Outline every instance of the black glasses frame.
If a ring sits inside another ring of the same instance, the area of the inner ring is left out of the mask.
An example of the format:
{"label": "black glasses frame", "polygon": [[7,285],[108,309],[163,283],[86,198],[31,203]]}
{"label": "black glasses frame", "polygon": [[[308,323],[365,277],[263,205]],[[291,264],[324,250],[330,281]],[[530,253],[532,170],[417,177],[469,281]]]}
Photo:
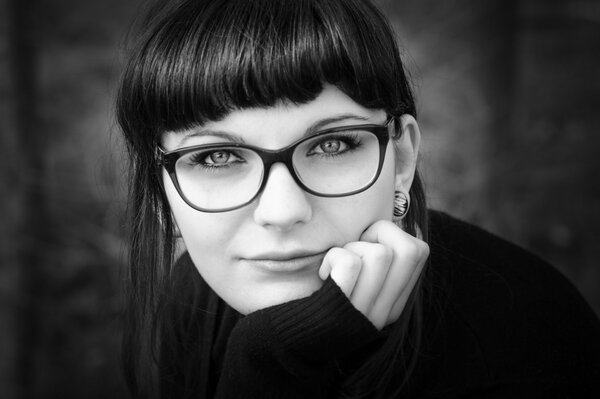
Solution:
{"label": "black glasses frame", "polygon": [[[389,127],[394,118],[390,117],[384,125],[368,124],[343,126],[331,128],[319,131],[312,135],[300,139],[286,147],[278,150],[270,150],[250,145],[239,143],[219,143],[205,144],[181,148],[168,152],[159,147],[158,162],[168,173],[177,191],[186,204],[199,211],[210,213],[226,212],[244,207],[253,201],[264,190],[270,171],[271,166],[276,163],[284,163],[294,180],[305,192],[320,197],[340,197],[353,195],[364,191],[373,185],[380,175],[384,161],[386,149],[390,138]],[[298,176],[293,166],[292,157],[297,146],[306,141],[322,135],[342,131],[358,129],[370,131],[377,137],[379,145],[379,162],[377,171],[373,177],[365,186],[353,191],[337,194],[324,194],[313,190],[306,186]],[[255,194],[246,202],[232,207],[215,209],[208,209],[197,206],[187,198],[180,187],[176,172],[176,164],[179,158],[191,152],[220,148],[224,146],[247,149],[254,151],[262,159],[264,171],[260,185]]]}

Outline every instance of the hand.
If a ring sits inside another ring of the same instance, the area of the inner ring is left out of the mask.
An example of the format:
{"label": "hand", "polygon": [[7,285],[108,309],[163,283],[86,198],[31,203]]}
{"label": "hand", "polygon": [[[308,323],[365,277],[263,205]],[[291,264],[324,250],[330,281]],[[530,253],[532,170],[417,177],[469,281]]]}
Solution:
{"label": "hand", "polygon": [[343,248],[336,247],[329,250],[325,257],[319,270],[319,276],[324,280],[330,275],[348,298],[355,308],[367,317],[377,329],[381,329],[399,318],[414,287],[429,254],[429,246],[423,241],[410,235],[391,222],[382,220],[374,223],[361,235],[360,241],[347,243]]}

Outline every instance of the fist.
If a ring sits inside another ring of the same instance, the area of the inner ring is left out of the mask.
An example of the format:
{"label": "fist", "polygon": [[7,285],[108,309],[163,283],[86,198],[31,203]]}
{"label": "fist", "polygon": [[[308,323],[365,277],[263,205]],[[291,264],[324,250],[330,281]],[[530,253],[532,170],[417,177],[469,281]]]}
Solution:
{"label": "fist", "polygon": [[391,222],[382,220],[374,223],[362,234],[359,241],[347,243],[344,247],[334,247],[328,251],[319,270],[319,276],[323,280],[330,276],[349,299],[353,306],[369,319],[377,329],[381,329],[399,318],[418,279],[429,254],[429,246],[423,241],[410,235]]}

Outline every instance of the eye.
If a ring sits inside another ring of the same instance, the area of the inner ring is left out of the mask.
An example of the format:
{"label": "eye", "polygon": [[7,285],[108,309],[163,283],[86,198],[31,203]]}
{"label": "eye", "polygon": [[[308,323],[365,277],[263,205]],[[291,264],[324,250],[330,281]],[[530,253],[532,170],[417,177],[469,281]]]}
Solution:
{"label": "eye", "polygon": [[343,154],[360,146],[360,139],[357,134],[352,134],[348,132],[339,133],[323,136],[325,137],[318,137],[315,141],[311,143],[307,156],[315,155],[332,156]]}
{"label": "eye", "polygon": [[206,151],[194,153],[190,158],[191,164],[198,165],[208,167],[225,167],[235,163],[243,162],[243,159],[232,151],[225,149],[219,149],[207,152]]}
{"label": "eye", "polygon": [[222,164],[227,163],[227,162],[232,156],[233,155],[229,152],[225,151],[217,151],[210,153],[206,158],[207,164]]}
{"label": "eye", "polygon": [[316,148],[323,153],[330,154],[345,150],[348,146],[347,144],[338,139],[329,139],[322,142]]}

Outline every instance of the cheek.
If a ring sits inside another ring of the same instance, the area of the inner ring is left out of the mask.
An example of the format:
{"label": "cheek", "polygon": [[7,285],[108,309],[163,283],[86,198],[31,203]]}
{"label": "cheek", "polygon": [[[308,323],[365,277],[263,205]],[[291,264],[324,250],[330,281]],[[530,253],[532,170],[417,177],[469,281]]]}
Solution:
{"label": "cheek", "polygon": [[211,257],[223,254],[223,250],[227,244],[235,227],[239,224],[234,212],[222,213],[205,213],[197,211],[186,204],[177,192],[169,177],[164,179],[164,183],[166,194],[174,220],[178,226],[188,251],[193,258],[198,254],[202,254],[203,257]]}
{"label": "cheek", "polygon": [[241,223],[240,214],[235,212],[217,213],[206,213],[200,212],[188,206],[181,198],[172,185],[165,184],[167,196],[175,220],[178,225],[186,249],[200,275],[217,294],[232,306],[239,311],[243,310],[240,304],[240,298],[244,299],[243,291],[245,287],[243,284],[237,284],[245,280],[237,275],[231,255],[231,248],[234,237]]}
{"label": "cheek", "polygon": [[388,145],[384,164],[377,180],[370,188],[361,193],[351,196],[333,199],[325,199],[321,201],[320,212],[315,216],[325,219],[330,225],[334,225],[338,233],[347,242],[358,240],[361,234],[373,223],[380,220],[392,220],[395,184],[395,166],[393,148]]}

